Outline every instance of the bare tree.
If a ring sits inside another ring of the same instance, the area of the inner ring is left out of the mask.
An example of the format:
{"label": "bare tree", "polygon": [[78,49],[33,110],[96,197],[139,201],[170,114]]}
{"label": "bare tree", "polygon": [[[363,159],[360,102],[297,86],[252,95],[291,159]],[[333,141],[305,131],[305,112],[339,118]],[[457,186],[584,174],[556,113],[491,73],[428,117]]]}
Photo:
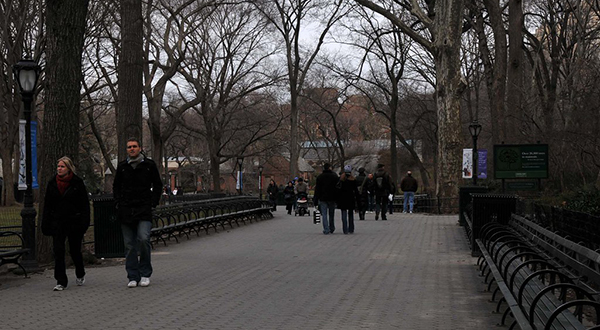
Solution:
{"label": "bare tree", "polygon": [[436,96],[438,115],[438,152],[436,189],[437,197],[457,197],[460,178],[461,150],[462,140],[460,120],[460,101],[465,88],[465,84],[460,74],[460,50],[461,36],[463,29],[463,18],[464,0],[443,0],[424,2],[425,7],[421,7],[414,1],[376,1],[383,4],[368,0],[356,0],[356,2],[386,17],[404,33],[411,37],[415,42],[431,53],[435,62],[436,76]]}
{"label": "bare tree", "polygon": [[279,127],[283,117],[277,109],[267,108],[257,112],[262,101],[269,99],[268,88],[281,78],[277,68],[272,66],[268,60],[276,50],[267,36],[267,22],[255,13],[251,5],[221,5],[207,19],[206,23],[187,36],[188,50],[180,72],[188,84],[179,87],[181,97],[186,103],[198,102],[197,106],[192,107],[202,120],[202,127],[196,127],[183,120],[180,124],[190,131],[200,135],[207,141],[210,158],[210,168],[215,191],[220,191],[220,164],[237,156],[249,156],[246,152],[252,145],[274,133]]}
{"label": "bare tree", "polygon": [[[186,49],[185,38],[191,33],[206,23],[204,17],[208,16],[215,7],[215,1],[200,2],[196,1],[167,1],[163,0],[155,1],[150,0],[145,6],[144,21],[145,26],[144,33],[144,52],[147,60],[144,64],[144,94],[146,98],[148,107],[148,123],[152,144],[152,158],[156,160],[160,171],[162,168],[163,144],[173,132],[180,116],[191,107],[197,104],[197,100],[181,107],[167,116],[163,110],[164,106],[163,101],[166,90],[171,80],[175,77],[185,57]],[[165,123],[167,127],[161,127],[161,123]]]}
{"label": "bare tree", "polygon": [[[255,0],[257,7],[271,23],[282,39],[285,49],[287,76],[289,85],[290,105],[290,161],[289,176],[293,177],[298,173],[299,143],[299,114],[298,99],[304,85],[308,73],[317,55],[320,51],[330,30],[346,13],[345,1],[313,0]],[[308,46],[301,41],[305,31],[313,35],[316,42],[312,45]],[[318,22],[319,27],[311,32],[307,27],[308,24]],[[316,20],[311,22],[307,20],[312,17]]]}

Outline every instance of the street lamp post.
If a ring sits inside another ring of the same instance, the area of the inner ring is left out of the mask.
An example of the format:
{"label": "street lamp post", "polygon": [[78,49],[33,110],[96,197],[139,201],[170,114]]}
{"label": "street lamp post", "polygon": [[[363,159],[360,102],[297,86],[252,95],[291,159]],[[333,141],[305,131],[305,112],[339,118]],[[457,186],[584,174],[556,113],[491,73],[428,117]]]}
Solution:
{"label": "street lamp post", "polygon": [[24,241],[24,247],[30,250],[28,254],[23,257],[23,266],[29,270],[37,269],[35,236],[36,230],[35,220],[37,213],[33,205],[32,180],[32,161],[31,148],[32,144],[31,137],[31,104],[33,100],[35,89],[41,68],[32,59],[21,59],[13,68],[15,79],[18,83],[20,93],[24,104],[25,129],[26,155],[25,153],[26,190],[24,196],[24,205],[21,212],[22,222],[22,234]]}
{"label": "street lamp post", "polygon": [[262,179],[262,175],[264,167],[261,165],[258,166],[259,176],[259,199],[262,200],[262,184],[263,180]]}
{"label": "street lamp post", "polygon": [[478,171],[478,157],[477,140],[482,128],[482,126],[477,122],[479,121],[475,120],[469,125],[469,131],[472,137],[473,141],[473,152],[472,156],[473,166],[473,172],[472,176],[473,180],[473,185],[477,185]]}
{"label": "street lamp post", "polygon": [[241,157],[237,157],[237,163],[239,167],[238,179],[239,187],[239,194],[242,195],[243,184],[242,181],[242,166],[244,157],[240,156]]}

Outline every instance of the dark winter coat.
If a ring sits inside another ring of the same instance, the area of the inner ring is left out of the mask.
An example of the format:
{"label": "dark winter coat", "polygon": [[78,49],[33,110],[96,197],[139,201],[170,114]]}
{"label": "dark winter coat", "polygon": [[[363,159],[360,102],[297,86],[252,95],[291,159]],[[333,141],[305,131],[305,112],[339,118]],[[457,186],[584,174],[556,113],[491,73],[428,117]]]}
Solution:
{"label": "dark winter coat", "polygon": [[140,221],[152,221],[152,208],[158,205],[161,197],[162,183],[156,164],[153,160],[145,157],[135,169],[125,160],[118,164],[115,177],[113,184],[113,192],[117,207],[117,215],[120,222],[127,224],[134,224]]}
{"label": "dark winter coat", "polygon": [[395,191],[392,180],[390,175],[382,169],[378,169],[374,175],[374,188],[376,196],[387,196]]}
{"label": "dark winter coat", "polygon": [[337,174],[330,170],[325,170],[316,178],[316,183],[314,195],[314,201],[316,206],[319,201],[331,202],[335,202],[337,199],[338,189],[337,191],[336,185],[339,179]]}
{"label": "dark winter coat", "polygon": [[76,175],[73,175],[68,187],[62,196],[60,192],[55,178],[49,181],[47,187],[44,199],[44,205],[41,228],[44,235],[49,236],[54,236],[59,234],[78,233],[82,234],[86,232],[90,224],[90,208],[87,190],[82,179]]}
{"label": "dark winter coat", "polygon": [[403,192],[416,192],[418,188],[418,183],[416,179],[415,179],[411,176],[406,176],[401,182],[401,187],[400,187]]}
{"label": "dark winter coat", "polygon": [[373,184],[372,180],[369,180],[367,176],[363,173],[357,176],[356,179],[360,196],[360,204],[365,207],[368,203],[368,197],[369,181],[371,184],[371,188],[373,187],[372,182]]}
{"label": "dark winter coat", "polygon": [[358,185],[355,177],[351,175],[347,176],[344,172],[340,178],[338,185],[338,198],[336,202],[336,205],[338,209],[352,210],[356,209],[360,202],[360,195],[358,189]]}
{"label": "dark winter coat", "polygon": [[272,184],[269,184],[267,191],[270,200],[276,200],[277,198],[278,192],[279,190],[277,186]]}
{"label": "dark winter coat", "polygon": [[293,204],[295,200],[294,186],[289,186],[289,185],[285,187],[283,191],[285,203],[289,205]]}

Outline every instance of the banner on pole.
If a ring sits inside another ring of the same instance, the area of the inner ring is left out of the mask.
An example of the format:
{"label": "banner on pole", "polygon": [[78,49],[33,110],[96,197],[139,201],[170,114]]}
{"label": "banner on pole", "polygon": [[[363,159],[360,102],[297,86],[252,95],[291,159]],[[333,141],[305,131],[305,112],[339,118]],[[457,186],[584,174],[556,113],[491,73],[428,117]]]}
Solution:
{"label": "banner on pole", "polygon": [[[19,131],[20,159],[19,163],[18,186],[18,190],[27,190],[26,175],[26,141],[25,132],[26,120],[20,120],[19,125]],[[39,187],[37,177],[37,122],[31,121],[31,153],[32,157],[31,161],[32,169],[32,189],[38,189]]]}

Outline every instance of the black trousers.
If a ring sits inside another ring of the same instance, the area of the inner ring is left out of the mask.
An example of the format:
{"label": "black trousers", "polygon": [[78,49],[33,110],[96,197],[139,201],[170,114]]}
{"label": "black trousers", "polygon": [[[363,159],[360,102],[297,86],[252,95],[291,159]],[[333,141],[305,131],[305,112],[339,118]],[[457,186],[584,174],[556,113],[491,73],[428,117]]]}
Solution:
{"label": "black trousers", "polygon": [[66,287],[68,284],[68,278],[66,272],[66,264],[65,260],[66,250],[66,240],[68,240],[70,254],[76,269],[76,274],[77,278],[81,278],[85,276],[83,258],[81,250],[83,238],[83,233],[61,233],[61,234],[53,236],[53,249],[55,261],[54,278],[56,279],[57,283]]}

